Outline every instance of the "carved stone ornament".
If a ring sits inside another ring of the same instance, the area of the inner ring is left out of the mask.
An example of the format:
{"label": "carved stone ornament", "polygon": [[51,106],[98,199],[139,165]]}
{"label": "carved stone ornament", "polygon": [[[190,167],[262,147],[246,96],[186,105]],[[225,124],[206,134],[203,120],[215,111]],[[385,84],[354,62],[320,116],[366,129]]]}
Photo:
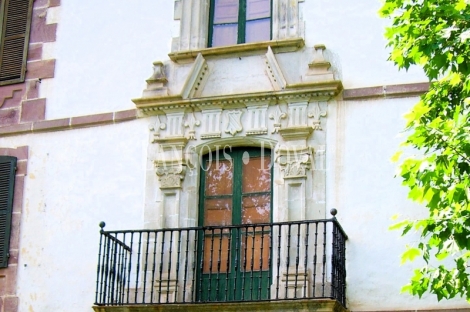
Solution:
{"label": "carved stone ornament", "polygon": [[333,72],[329,70],[332,64],[326,60],[324,56],[324,50],[327,48],[323,44],[319,44],[314,46],[314,53],[313,60],[308,65],[309,68],[304,78],[308,81],[329,81],[334,80],[334,76]]}
{"label": "carved stone ornament", "polygon": [[156,173],[159,178],[160,184],[160,188],[162,189],[177,188],[181,188],[182,182],[184,178],[186,171],[186,166],[181,164],[182,165],[167,165],[164,163],[156,163]]}
{"label": "carved stone ornament", "polygon": [[163,63],[159,61],[153,63],[153,73],[151,77],[146,80],[147,84],[147,88],[143,92],[143,98],[150,97],[163,97],[168,96],[168,89],[166,85],[168,81],[165,74],[165,68]]}
{"label": "carved stone ornament", "polygon": [[201,125],[201,123],[195,116],[193,111],[192,113],[188,114],[184,126],[189,129],[187,136],[186,136],[188,140],[196,140],[195,132],[196,133],[195,127]]}
{"label": "carved stone ornament", "polygon": [[318,102],[313,104],[313,109],[309,112],[308,116],[309,118],[313,118],[313,129],[316,130],[322,130],[321,124],[320,117],[326,117],[327,112],[325,111],[327,110],[322,111],[320,107],[320,105]]}
{"label": "carved stone ornament", "polygon": [[166,124],[161,122],[160,119],[160,118],[158,115],[156,116],[157,120],[154,125],[150,125],[149,130],[155,133],[153,135],[152,143],[156,143],[157,141],[160,137],[160,130],[165,130],[166,128]]}
{"label": "carved stone ornament", "polygon": [[288,114],[282,111],[281,110],[279,106],[276,107],[278,108],[274,110],[269,116],[270,120],[274,120],[273,129],[271,132],[272,134],[277,133],[278,133],[280,128],[281,128],[281,119],[286,119],[287,115]]}
{"label": "carved stone ornament", "polygon": [[276,159],[280,166],[281,170],[284,174],[284,179],[293,178],[305,178],[308,170],[311,168],[311,148],[305,148],[301,149],[293,149],[291,150],[287,149],[277,150],[278,155]]}
{"label": "carved stone ornament", "polygon": [[225,133],[229,133],[233,136],[237,133],[242,131],[243,127],[241,121],[241,116],[243,112],[240,110],[235,110],[233,111],[227,111],[225,117],[226,115],[226,128]]}

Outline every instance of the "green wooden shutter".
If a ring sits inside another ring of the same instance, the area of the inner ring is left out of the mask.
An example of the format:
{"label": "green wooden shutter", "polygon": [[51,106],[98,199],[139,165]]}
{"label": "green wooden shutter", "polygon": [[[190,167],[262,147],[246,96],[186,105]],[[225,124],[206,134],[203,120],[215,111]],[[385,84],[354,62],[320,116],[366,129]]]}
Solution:
{"label": "green wooden shutter", "polygon": [[30,29],[33,0],[0,0],[0,85],[10,84],[14,83],[23,82],[25,78],[28,46]]}
{"label": "green wooden shutter", "polygon": [[8,267],[9,248],[9,244],[11,228],[11,221],[13,201],[14,187],[17,160],[15,157],[7,156],[0,156],[0,268]]}

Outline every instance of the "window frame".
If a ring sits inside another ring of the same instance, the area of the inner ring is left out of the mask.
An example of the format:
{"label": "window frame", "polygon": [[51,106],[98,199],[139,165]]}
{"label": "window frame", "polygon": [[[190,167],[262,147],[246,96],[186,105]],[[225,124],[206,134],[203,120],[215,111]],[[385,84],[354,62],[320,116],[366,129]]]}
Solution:
{"label": "window frame", "polygon": [[[32,18],[33,4],[34,0],[4,0],[0,2],[0,86],[25,82],[24,81],[26,77],[27,57],[29,46],[29,42],[31,30]],[[27,1],[28,9],[26,16],[25,15],[26,20],[22,20],[25,28],[24,32],[7,37],[6,35],[7,27],[7,21],[9,17],[7,14],[9,6],[15,4],[15,1]],[[9,64],[16,63],[16,67],[20,61],[21,63],[21,67],[19,71],[15,72],[15,76],[11,78],[6,77],[2,77],[4,73],[2,69],[5,61],[4,56],[6,48],[5,47],[5,40],[19,39],[17,38],[24,38],[22,54],[20,57],[13,59],[8,59]]]}
{"label": "window frame", "polygon": [[[236,45],[241,44],[245,44],[246,32],[246,12],[247,0],[239,0],[238,16],[238,20],[237,25],[238,25],[237,36],[237,41]],[[213,31],[214,25],[215,3],[216,0],[210,0],[209,11],[209,24],[207,45],[209,48],[213,47]],[[270,2],[270,27],[269,40],[272,40],[273,36],[273,0],[269,0]],[[219,45],[214,47],[220,47]],[[253,20],[259,20],[255,19]]]}
{"label": "window frame", "polygon": [[[236,147],[226,146],[223,148],[201,156],[199,183],[198,226],[202,227],[237,226],[251,225],[260,223],[243,222],[242,212],[243,198],[252,195],[269,195],[270,201],[269,221],[260,224],[273,223],[273,199],[274,191],[273,187],[274,175],[274,159],[273,150],[265,147],[242,146]],[[207,276],[216,275],[220,274],[240,285],[234,288],[229,287],[228,301],[237,300],[243,300],[243,293],[241,284],[258,274],[257,278],[261,280],[268,278],[262,282],[271,285],[272,281],[270,276],[272,268],[272,264],[260,259],[261,266],[261,270],[256,270],[256,274],[252,271],[250,276],[245,275],[245,270],[241,265],[238,270],[236,263],[242,265],[241,258],[242,250],[248,250],[242,248],[243,243],[247,243],[246,239],[232,239],[229,246],[230,250],[229,254],[230,264],[227,265],[227,271],[223,272],[212,272],[213,268],[211,266],[208,272],[204,272],[203,262],[204,263],[203,245],[205,238],[205,231],[200,231],[197,243],[197,267],[201,269],[196,271],[196,288],[195,288],[197,300],[205,300],[212,297],[213,293],[210,292],[211,286],[207,287]],[[252,192],[243,190],[243,166],[245,153],[248,153],[250,158],[257,158],[269,156],[270,165],[269,169],[270,173],[269,191],[256,191]],[[230,162],[233,170],[232,189],[230,194],[210,195],[206,195],[206,161],[216,162],[220,160],[226,160]],[[230,225],[205,225],[205,208],[204,204],[206,198],[212,199],[225,198],[231,198],[231,220]],[[231,230],[229,235],[242,235],[248,235],[249,231],[247,227],[245,234],[241,231]],[[269,299],[269,293],[267,294],[259,294],[266,297],[261,299]],[[214,230],[206,230],[214,236]],[[226,301],[227,297],[223,298],[217,298],[221,301]],[[272,235],[267,230],[263,235]],[[240,256],[237,263],[237,256]],[[267,268],[263,267],[266,263]],[[211,283],[210,277],[208,282]]]}

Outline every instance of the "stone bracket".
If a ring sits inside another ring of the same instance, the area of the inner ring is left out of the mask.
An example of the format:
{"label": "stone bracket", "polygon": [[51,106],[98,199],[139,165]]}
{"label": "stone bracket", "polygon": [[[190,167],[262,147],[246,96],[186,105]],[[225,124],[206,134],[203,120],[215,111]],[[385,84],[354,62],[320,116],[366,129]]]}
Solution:
{"label": "stone bracket", "polygon": [[271,48],[272,47],[268,47],[268,50],[266,54],[266,70],[269,78],[273,87],[275,91],[283,90],[287,87],[287,82],[283,74],[275,56]]}
{"label": "stone bracket", "polygon": [[185,83],[182,89],[181,95],[183,99],[187,99],[196,97],[200,96],[208,77],[208,72],[209,68],[206,61],[200,52],[197,56]]}

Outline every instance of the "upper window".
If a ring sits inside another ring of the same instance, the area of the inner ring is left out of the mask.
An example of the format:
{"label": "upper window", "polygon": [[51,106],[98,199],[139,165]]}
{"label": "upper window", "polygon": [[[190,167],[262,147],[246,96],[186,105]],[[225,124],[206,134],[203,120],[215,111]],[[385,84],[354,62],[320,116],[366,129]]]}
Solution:
{"label": "upper window", "polygon": [[25,78],[26,68],[26,60],[28,47],[32,7],[33,0],[4,0],[0,2],[0,85],[3,85],[23,82]]}
{"label": "upper window", "polygon": [[272,0],[211,0],[209,35],[209,47],[223,46],[262,41],[266,41],[271,39],[272,5]]}

